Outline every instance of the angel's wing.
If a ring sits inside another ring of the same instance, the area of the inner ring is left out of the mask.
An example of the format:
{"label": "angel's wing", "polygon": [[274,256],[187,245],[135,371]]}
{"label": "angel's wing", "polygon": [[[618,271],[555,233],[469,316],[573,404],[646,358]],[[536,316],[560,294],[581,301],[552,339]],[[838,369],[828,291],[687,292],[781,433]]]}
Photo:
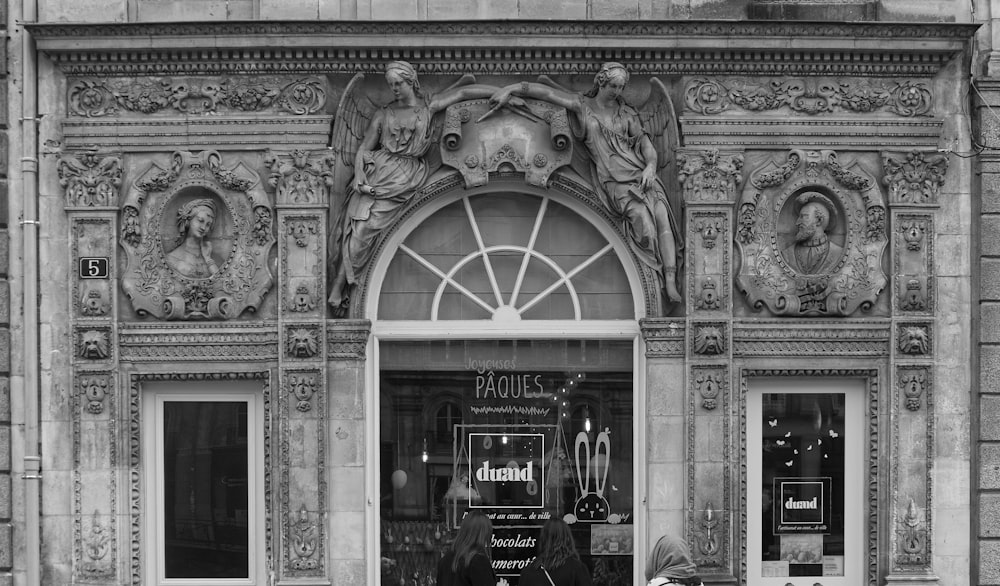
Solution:
{"label": "angel's wing", "polygon": [[340,100],[332,126],[330,137],[330,147],[333,152],[333,165],[331,183],[330,220],[329,230],[330,238],[330,258],[339,260],[340,240],[342,235],[343,223],[350,183],[354,174],[355,157],[361,142],[377,107],[368,96],[362,92],[362,85],[365,78],[364,74],[359,73],[351,79]]}
{"label": "angel's wing", "polygon": [[658,175],[666,189],[673,217],[679,219],[681,211],[681,193],[678,183],[678,172],[676,151],[679,146],[680,137],[676,112],[668,91],[660,79],[654,77],[650,79],[651,91],[648,99],[638,111],[644,129],[649,136],[658,155]]}

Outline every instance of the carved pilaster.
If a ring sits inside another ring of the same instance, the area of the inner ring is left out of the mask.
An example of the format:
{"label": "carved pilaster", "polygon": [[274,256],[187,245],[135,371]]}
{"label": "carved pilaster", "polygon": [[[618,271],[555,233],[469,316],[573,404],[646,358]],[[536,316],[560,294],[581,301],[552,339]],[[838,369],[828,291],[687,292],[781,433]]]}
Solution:
{"label": "carved pilaster", "polygon": [[893,260],[895,309],[899,314],[908,315],[933,313],[935,305],[935,273],[934,256],[936,232],[933,215],[921,213],[897,213],[893,216]]}
{"label": "carved pilaster", "polygon": [[892,494],[890,549],[891,570],[886,582],[900,584],[925,583],[936,580],[932,567],[933,541],[933,523],[932,512],[934,508],[932,469],[935,450],[934,418],[933,365],[925,364],[897,366],[894,375],[894,391],[891,404],[892,429],[890,482]]}
{"label": "carved pilaster", "polygon": [[723,577],[728,575],[734,582],[731,558],[733,533],[730,521],[733,509],[732,484],[731,433],[729,369],[725,364],[705,366],[692,366],[688,375],[689,385],[687,406],[688,434],[686,462],[688,476],[687,499],[689,542],[700,576],[713,575],[712,583],[730,581]]}
{"label": "carved pilaster", "polygon": [[884,177],[883,182],[887,187],[890,204],[907,204],[911,205],[930,204],[937,204],[941,188],[944,184],[949,161],[946,155],[928,152],[912,151],[906,154],[882,152]]}
{"label": "carved pilaster", "polygon": [[280,454],[279,458],[281,491],[279,499],[282,534],[281,541],[282,577],[326,576],[326,525],[321,521],[326,518],[327,506],[326,458],[327,450],[327,396],[322,370],[288,370],[282,371],[283,396],[279,403],[280,439]]}
{"label": "carved pilaster", "polygon": [[695,315],[728,313],[731,309],[732,296],[731,291],[732,274],[731,267],[732,248],[730,209],[700,208],[690,205],[687,211],[687,235],[685,268],[688,272],[686,297],[689,314]]}

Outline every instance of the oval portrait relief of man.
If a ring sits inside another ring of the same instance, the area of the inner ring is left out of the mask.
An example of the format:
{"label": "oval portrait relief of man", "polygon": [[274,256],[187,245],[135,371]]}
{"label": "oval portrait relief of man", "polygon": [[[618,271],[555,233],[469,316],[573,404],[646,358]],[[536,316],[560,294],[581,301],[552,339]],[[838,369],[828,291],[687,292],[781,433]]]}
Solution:
{"label": "oval portrait relief of man", "polygon": [[779,234],[782,257],[791,269],[801,274],[823,274],[833,272],[838,266],[844,254],[845,228],[842,220],[843,216],[838,206],[831,197],[817,191],[805,191],[797,195],[789,198],[782,209],[779,220],[781,229]]}
{"label": "oval portrait relief of man", "polygon": [[169,202],[164,211],[161,232],[166,263],[178,275],[193,279],[206,279],[218,272],[231,248],[230,230],[226,227],[231,223],[224,203],[213,193],[201,188],[183,192]]}

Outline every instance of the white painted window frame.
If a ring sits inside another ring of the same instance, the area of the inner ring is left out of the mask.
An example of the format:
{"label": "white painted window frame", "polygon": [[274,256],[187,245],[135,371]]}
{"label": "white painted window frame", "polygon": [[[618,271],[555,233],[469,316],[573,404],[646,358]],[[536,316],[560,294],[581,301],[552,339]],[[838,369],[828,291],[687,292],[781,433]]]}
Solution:
{"label": "white painted window frame", "polygon": [[[179,389],[160,389],[154,388],[143,392],[143,405],[144,457],[147,464],[144,471],[146,506],[145,542],[149,544],[146,550],[145,583],[158,586],[266,586],[264,529],[265,525],[264,478],[264,409],[262,393],[244,389],[213,388],[219,385],[209,385],[196,391],[189,388]],[[248,579],[218,578],[167,578],[163,575],[165,570],[164,527],[160,512],[164,503],[163,466],[164,431],[163,406],[165,402],[224,402],[243,403],[247,404],[248,498],[248,546],[250,565]],[[176,387],[184,387],[192,383],[177,382]]]}

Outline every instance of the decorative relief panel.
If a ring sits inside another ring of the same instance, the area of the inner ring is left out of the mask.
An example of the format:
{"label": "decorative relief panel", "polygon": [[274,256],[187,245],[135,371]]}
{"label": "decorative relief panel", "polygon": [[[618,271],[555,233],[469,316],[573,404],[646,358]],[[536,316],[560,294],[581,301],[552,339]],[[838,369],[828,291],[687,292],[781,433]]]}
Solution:
{"label": "decorative relief panel", "polygon": [[214,324],[210,327],[195,328],[172,325],[145,326],[132,324],[119,326],[119,350],[121,360],[129,362],[164,362],[189,361],[254,362],[278,359],[278,332],[273,326],[241,325],[232,322],[224,325]]}
{"label": "decorative relief panel", "polygon": [[732,487],[731,444],[732,420],[730,416],[729,370],[725,365],[692,367],[689,374],[691,387],[687,404],[688,436],[686,457],[688,480],[687,493],[690,539],[693,558],[701,573],[728,573],[732,535],[729,521],[732,503]]}
{"label": "decorative relief panel", "polygon": [[729,349],[729,336],[727,332],[727,324],[723,322],[692,322],[690,327],[692,331],[690,348],[693,354],[706,358],[722,356],[727,354]]}
{"label": "decorative relief panel", "polygon": [[116,521],[118,512],[117,483],[119,460],[117,446],[117,410],[119,402],[115,392],[113,375],[107,371],[75,371],[75,391],[72,395],[73,471],[73,570],[76,583],[106,583],[115,582],[118,564],[118,534]]}
{"label": "decorative relief panel", "polygon": [[107,360],[111,358],[114,350],[112,335],[112,328],[108,326],[96,326],[89,326],[77,327],[76,332],[75,355],[78,361],[94,362]]}
{"label": "decorative relief panel", "polygon": [[933,216],[929,214],[898,213],[894,216],[893,249],[893,260],[894,282],[898,311],[909,313],[925,313],[932,312],[934,307],[934,289],[935,279],[934,250],[935,230]]}
{"label": "decorative relief panel", "polygon": [[121,284],[139,315],[171,320],[214,319],[235,319],[245,311],[256,311],[273,283],[267,260],[274,241],[271,224],[272,208],[256,174],[240,161],[227,167],[218,151],[205,151],[197,153],[178,151],[173,154],[168,169],[154,162],[134,181],[122,210],[121,245],[127,254],[127,266]]}
{"label": "decorative relief panel", "polygon": [[908,153],[882,153],[884,174],[883,181],[887,188],[890,204],[937,204],[941,188],[944,184],[949,162],[948,156],[943,154],[912,151]]}
{"label": "decorative relief panel", "polygon": [[[70,220],[72,273],[67,276],[71,279],[72,287],[71,293],[75,317],[80,318],[110,318],[112,311],[112,282],[109,277],[115,273],[116,261],[114,238],[114,220],[110,217],[99,217],[85,216],[75,213]],[[99,258],[107,260],[109,275],[105,278],[83,279],[76,269],[82,258]]]}
{"label": "decorative relief panel", "polygon": [[309,359],[317,357],[320,351],[320,339],[321,329],[319,326],[307,324],[300,324],[286,326],[284,343],[285,353],[285,357],[293,359]]}
{"label": "decorative relief panel", "polygon": [[123,171],[121,153],[67,152],[58,160],[57,167],[60,184],[64,188],[65,204],[67,208],[117,207]]}
{"label": "decorative relief panel", "polygon": [[289,78],[256,75],[215,78],[196,77],[181,79],[162,77],[79,79],[70,82],[68,93],[69,114],[73,116],[92,117],[156,114],[160,113],[193,114],[241,112],[276,112],[300,115],[316,113],[324,108],[328,91],[326,81],[320,77]]}
{"label": "decorative relief panel", "polygon": [[640,321],[640,326],[646,345],[646,357],[651,358],[677,356],[685,356],[686,327],[684,321],[678,321],[667,318],[645,318]]}
{"label": "decorative relief panel", "polygon": [[759,78],[696,78],[686,84],[684,92],[686,110],[705,115],[717,114],[726,111],[763,112],[774,111],[813,115],[843,112],[858,114],[886,112],[906,117],[930,116],[933,105],[933,95],[924,83],[908,80],[888,84],[865,79],[840,79],[817,77],[806,78],[763,81]]}
{"label": "decorative relief panel", "polygon": [[679,166],[678,176],[682,187],[684,200],[688,202],[725,202],[733,200],[742,181],[743,154],[738,152],[721,152],[717,149],[706,149],[704,150],[681,150],[677,155]]}
{"label": "decorative relief panel", "polygon": [[882,255],[887,242],[885,234],[885,206],[875,178],[856,162],[844,167],[834,151],[806,151],[792,150],[783,163],[770,161],[754,170],[739,202],[735,244],[742,263],[736,280],[754,311],[766,309],[777,315],[796,316],[848,316],[859,310],[870,312],[887,281],[882,265]]}
{"label": "decorative relief panel", "polygon": [[731,258],[730,239],[730,212],[726,210],[711,210],[690,206],[687,212],[687,227],[686,266],[689,273],[687,283],[687,297],[690,309],[697,311],[710,311],[727,310],[730,306]]}
{"label": "decorative relief panel", "polygon": [[323,576],[325,572],[325,525],[327,496],[326,467],[327,415],[325,386],[320,370],[287,370],[282,373],[284,387],[287,397],[281,401],[279,418],[281,422],[280,457],[282,536],[282,563],[284,576]]}
{"label": "decorative relief panel", "polygon": [[327,206],[330,200],[330,190],[334,183],[333,167],[336,161],[329,151],[294,150],[290,152],[268,151],[264,161],[270,172],[268,182],[275,190],[277,206]]}
{"label": "decorative relief panel", "polygon": [[371,322],[367,320],[339,320],[330,324],[327,329],[327,357],[331,360],[365,360],[368,339],[371,331]]}
{"label": "decorative relief panel", "polygon": [[933,352],[932,341],[932,327],[930,323],[923,322],[921,323],[903,323],[897,324],[896,349],[900,357],[915,358],[929,357]]}
{"label": "decorative relief panel", "polygon": [[323,310],[323,293],[322,284],[325,280],[324,257],[326,234],[324,221],[325,212],[290,214],[285,211],[279,211],[279,229],[282,239],[279,246],[283,311],[293,313],[299,318],[309,315],[319,315]]}
{"label": "decorative relief panel", "polygon": [[899,575],[931,575],[934,487],[932,471],[935,448],[935,434],[933,388],[933,373],[931,365],[906,365],[896,367],[896,392],[892,402],[893,429],[891,467],[893,527],[890,536],[892,573]]}
{"label": "decorative relief panel", "polygon": [[860,320],[846,320],[837,324],[814,322],[797,323],[794,327],[790,324],[774,323],[751,324],[736,322],[733,327],[733,355],[741,357],[833,356],[866,357],[880,358],[889,355],[893,344],[893,331],[888,321]]}

